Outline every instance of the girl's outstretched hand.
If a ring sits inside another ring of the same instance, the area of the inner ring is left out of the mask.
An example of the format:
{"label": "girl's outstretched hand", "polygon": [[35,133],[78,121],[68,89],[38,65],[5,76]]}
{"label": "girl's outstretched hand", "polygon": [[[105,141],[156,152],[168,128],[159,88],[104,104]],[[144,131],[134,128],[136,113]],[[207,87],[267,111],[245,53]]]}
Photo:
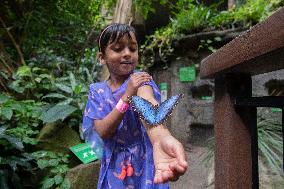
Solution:
{"label": "girl's outstretched hand", "polygon": [[136,95],[138,88],[143,84],[150,81],[152,78],[148,73],[144,72],[139,72],[131,74],[125,94],[126,98],[129,96],[131,96]]}
{"label": "girl's outstretched hand", "polygon": [[163,183],[169,181],[174,181],[178,180],[178,178],[186,172],[188,166],[184,149],[181,143],[176,139],[172,136],[170,135],[162,138],[153,144],[153,155],[155,168],[155,172],[154,183]]}

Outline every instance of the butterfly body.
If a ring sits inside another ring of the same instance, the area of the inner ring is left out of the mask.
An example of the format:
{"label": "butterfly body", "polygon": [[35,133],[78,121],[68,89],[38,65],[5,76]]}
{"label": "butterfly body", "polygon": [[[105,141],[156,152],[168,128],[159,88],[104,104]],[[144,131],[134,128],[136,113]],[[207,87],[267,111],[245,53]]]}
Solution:
{"label": "butterfly body", "polygon": [[168,118],[172,111],[175,106],[177,105],[178,101],[182,96],[181,94],[179,95],[173,96],[168,99],[160,104],[160,106],[158,105],[153,105],[148,101],[138,96],[132,96],[130,101],[132,106],[133,106],[135,111],[138,112],[139,116],[144,120],[151,126],[158,125],[162,123]]}

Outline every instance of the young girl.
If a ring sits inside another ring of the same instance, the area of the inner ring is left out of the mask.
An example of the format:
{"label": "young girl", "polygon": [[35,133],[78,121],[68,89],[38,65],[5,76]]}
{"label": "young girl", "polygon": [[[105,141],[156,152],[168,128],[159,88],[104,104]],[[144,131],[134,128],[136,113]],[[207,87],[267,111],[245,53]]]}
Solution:
{"label": "young girl", "polygon": [[98,58],[101,64],[106,64],[110,74],[109,80],[90,85],[89,95],[84,114],[82,130],[86,141],[92,144],[92,147],[99,149],[99,145],[103,143],[104,149],[101,161],[101,167],[97,189],[107,189],[111,188],[116,189],[164,189],[169,188],[168,181],[175,181],[186,171],[187,167],[184,150],[180,142],[177,141],[163,125],[151,127],[139,119],[138,115],[132,109],[129,105],[129,97],[136,95],[140,96],[155,105],[160,101],[160,94],[158,89],[151,76],[145,72],[136,72],[134,70],[138,62],[138,45],[134,28],[128,25],[122,24],[111,24],[102,31],[98,39],[98,45],[99,49]]}

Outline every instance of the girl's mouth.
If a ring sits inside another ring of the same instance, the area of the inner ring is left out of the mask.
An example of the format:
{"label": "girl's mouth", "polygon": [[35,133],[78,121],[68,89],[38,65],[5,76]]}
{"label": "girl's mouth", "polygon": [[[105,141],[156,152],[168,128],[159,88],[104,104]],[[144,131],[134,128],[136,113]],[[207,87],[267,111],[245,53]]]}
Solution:
{"label": "girl's mouth", "polygon": [[129,61],[125,61],[121,62],[121,64],[133,64],[133,62]]}

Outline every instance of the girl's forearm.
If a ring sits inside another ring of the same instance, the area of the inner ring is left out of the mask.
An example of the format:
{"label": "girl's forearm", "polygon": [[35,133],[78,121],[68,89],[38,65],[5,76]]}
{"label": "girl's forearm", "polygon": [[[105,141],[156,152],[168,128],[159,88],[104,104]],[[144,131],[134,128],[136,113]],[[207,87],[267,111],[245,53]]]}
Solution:
{"label": "girl's forearm", "polygon": [[156,143],[157,142],[161,139],[167,136],[171,135],[169,131],[166,126],[162,125],[155,126],[151,126],[147,125],[148,124],[143,121],[142,122],[144,126],[145,128],[146,126],[147,133],[149,137],[152,144]]}
{"label": "girl's forearm", "polygon": [[[121,122],[125,113],[122,113],[115,107],[104,119],[100,120],[95,120],[94,125],[95,128],[97,132],[103,139],[107,139],[111,137],[115,134],[117,128]],[[127,101],[124,99],[127,99],[127,94],[124,94],[121,99],[124,101]]]}
{"label": "girl's forearm", "polygon": [[[151,143],[153,144],[158,141],[163,137],[171,135],[168,129],[164,125],[160,125],[152,127],[148,125],[145,121],[142,120],[142,122],[147,131],[147,133],[149,136]],[[154,105],[155,105],[159,104],[154,97],[153,91],[151,87],[146,85],[139,88],[138,91],[137,95],[147,100],[153,104]]]}
{"label": "girl's forearm", "polygon": [[115,134],[117,128],[121,122],[123,118],[124,114],[124,113],[119,112],[115,107],[104,119],[100,120],[95,120],[94,122],[94,126],[97,132],[100,136],[103,139],[107,139]]}

